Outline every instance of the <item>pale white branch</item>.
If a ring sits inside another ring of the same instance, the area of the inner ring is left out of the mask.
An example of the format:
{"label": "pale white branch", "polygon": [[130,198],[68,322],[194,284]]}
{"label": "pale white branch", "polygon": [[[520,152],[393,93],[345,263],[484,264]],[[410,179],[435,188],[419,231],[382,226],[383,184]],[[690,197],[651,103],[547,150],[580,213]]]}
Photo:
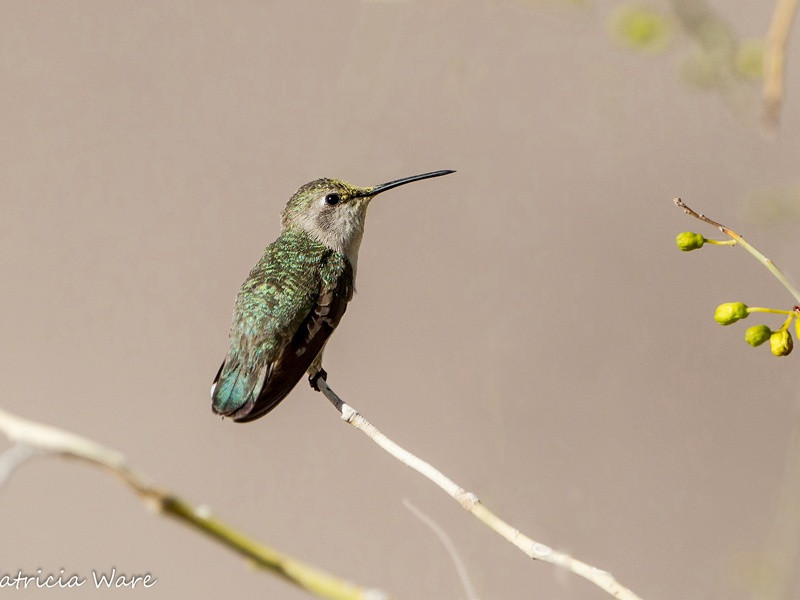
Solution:
{"label": "pale white branch", "polygon": [[619,600],[641,600],[639,596],[621,584],[609,573],[531,539],[498,517],[487,508],[474,493],[465,490],[431,465],[398,445],[381,432],[357,411],[342,400],[328,385],[323,377],[316,377],[313,382],[341,414],[341,418],[366,434],[369,438],[402,463],[426,477],[454,499],[465,509],[532,559],[539,560],[563,567],[569,571],[586,579]]}

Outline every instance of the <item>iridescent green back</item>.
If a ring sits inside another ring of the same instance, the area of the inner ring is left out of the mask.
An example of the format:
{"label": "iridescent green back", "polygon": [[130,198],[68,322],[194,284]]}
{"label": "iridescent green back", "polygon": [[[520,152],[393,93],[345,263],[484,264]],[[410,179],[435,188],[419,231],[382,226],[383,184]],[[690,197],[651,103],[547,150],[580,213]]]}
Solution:
{"label": "iridescent green back", "polygon": [[294,382],[275,382],[269,380],[275,365],[303,324],[315,311],[318,299],[326,291],[332,291],[340,296],[342,314],[352,295],[352,269],[344,256],[331,250],[304,232],[296,229],[288,229],[266,249],[263,257],[252,270],[240,290],[236,300],[230,338],[230,349],[221,369],[212,395],[214,412],[230,415],[248,405],[271,403],[267,410],[283,398],[259,398],[262,389],[271,388],[285,390],[284,395],[291,389],[315,357],[298,351],[293,361],[302,360],[304,364],[290,370],[280,369],[281,373],[291,372]]}

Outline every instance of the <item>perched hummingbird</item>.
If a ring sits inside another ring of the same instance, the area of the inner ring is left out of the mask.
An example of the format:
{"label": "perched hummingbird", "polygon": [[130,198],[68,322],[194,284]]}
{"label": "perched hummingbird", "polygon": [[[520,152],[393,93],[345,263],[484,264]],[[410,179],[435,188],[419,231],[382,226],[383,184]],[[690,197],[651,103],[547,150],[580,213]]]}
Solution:
{"label": "perched hummingbird", "polygon": [[275,407],[293,388],[306,371],[313,387],[317,377],[327,377],[321,364],[324,345],[341,319],[353,294],[358,252],[362,238],[367,207],[377,194],[414,181],[450,174],[453,170],[441,170],[399,179],[368,188],[359,188],[339,180],[322,178],[303,185],[288,201],[282,215],[280,237],[267,247],[262,258],[251,271],[236,298],[228,353],[215,378],[211,390],[213,411],[240,423],[259,418]]}

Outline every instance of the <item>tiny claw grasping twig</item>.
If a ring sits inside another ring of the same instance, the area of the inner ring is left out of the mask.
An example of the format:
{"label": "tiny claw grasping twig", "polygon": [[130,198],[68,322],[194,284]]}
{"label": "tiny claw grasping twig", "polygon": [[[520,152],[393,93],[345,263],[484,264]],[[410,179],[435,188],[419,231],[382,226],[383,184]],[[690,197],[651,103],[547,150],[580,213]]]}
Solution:
{"label": "tiny claw grasping twig", "polygon": [[319,380],[327,380],[327,373],[324,369],[320,368],[316,373],[308,376],[308,381],[311,387],[315,391],[320,391],[319,384],[318,385]]}

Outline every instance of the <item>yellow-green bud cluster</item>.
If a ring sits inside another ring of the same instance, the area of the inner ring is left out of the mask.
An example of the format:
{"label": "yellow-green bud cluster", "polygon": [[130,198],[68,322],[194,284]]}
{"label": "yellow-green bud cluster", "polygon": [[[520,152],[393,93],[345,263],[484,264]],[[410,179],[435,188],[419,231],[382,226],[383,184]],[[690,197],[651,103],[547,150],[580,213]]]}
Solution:
{"label": "yellow-green bud cluster", "polygon": [[[786,356],[792,352],[793,346],[793,339],[788,329],[791,319],[795,320],[798,336],[800,336],[800,318],[794,315],[789,318],[779,330],[773,331],[766,325],[760,324],[748,328],[745,333],[745,342],[754,347],[762,345],[769,339],[771,353],[776,356]],[[715,320],[722,325],[729,325],[747,317],[751,311],[743,302],[730,302],[718,305],[714,316]],[[753,309],[761,312],[765,309]]]}
{"label": "yellow-green bud cluster", "polygon": [[676,236],[676,243],[679,249],[683,251],[692,251],[701,248],[707,240],[700,234],[688,231],[680,233]]}
{"label": "yellow-green bud cluster", "polygon": [[743,302],[730,302],[719,305],[715,312],[714,318],[720,325],[729,325],[748,316],[748,308]]}

